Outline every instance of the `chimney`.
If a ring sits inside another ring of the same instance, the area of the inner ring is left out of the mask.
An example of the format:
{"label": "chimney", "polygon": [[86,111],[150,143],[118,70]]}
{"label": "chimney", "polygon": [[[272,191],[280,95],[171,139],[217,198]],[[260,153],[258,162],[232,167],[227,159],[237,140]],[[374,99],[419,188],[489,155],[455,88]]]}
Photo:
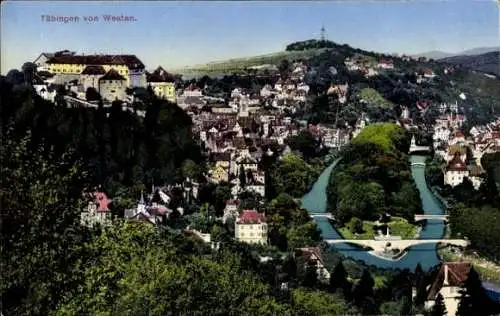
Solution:
{"label": "chimney", "polygon": [[448,286],[449,285],[448,274],[448,266],[446,263],[444,266],[444,280],[443,284],[444,286]]}

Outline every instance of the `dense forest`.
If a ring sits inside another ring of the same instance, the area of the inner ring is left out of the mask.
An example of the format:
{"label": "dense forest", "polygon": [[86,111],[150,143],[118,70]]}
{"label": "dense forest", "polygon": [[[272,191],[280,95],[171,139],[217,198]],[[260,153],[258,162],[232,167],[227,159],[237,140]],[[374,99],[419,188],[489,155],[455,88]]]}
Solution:
{"label": "dense forest", "polygon": [[328,207],[337,220],[342,224],[354,217],[367,220],[376,220],[383,214],[387,213],[391,215],[402,217],[413,223],[414,214],[421,212],[421,203],[418,191],[412,179],[406,152],[409,145],[409,140],[404,130],[392,123],[376,123],[368,126],[363,130],[341,154],[342,159],[332,174],[328,188]]}

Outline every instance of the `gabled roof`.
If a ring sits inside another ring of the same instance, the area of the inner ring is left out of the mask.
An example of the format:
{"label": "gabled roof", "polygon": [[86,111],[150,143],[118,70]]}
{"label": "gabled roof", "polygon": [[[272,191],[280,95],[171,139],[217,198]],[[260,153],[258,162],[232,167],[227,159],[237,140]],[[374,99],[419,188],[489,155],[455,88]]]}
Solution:
{"label": "gabled roof", "polygon": [[114,69],[110,69],[106,74],[99,79],[99,81],[108,80],[120,80],[124,81],[127,80]]}
{"label": "gabled roof", "polygon": [[[434,281],[431,286],[427,296],[427,300],[434,300],[439,292],[443,286],[447,286],[460,287],[467,279],[472,266],[470,263],[464,262],[453,262],[449,263],[446,263],[442,265]],[[447,278],[448,284],[444,284],[445,279]]]}
{"label": "gabled roof", "polygon": [[304,247],[298,249],[304,257],[308,260],[312,260],[314,259],[313,256],[317,258],[321,263],[324,266],[323,258],[319,247]]}
{"label": "gabled roof", "polygon": [[173,82],[175,81],[175,77],[171,74],[166,71],[160,66],[152,73],[147,73],[147,82]]}
{"label": "gabled roof", "polygon": [[467,167],[460,157],[460,155],[459,153],[455,153],[455,154],[452,160],[451,160],[446,168],[446,171],[466,171],[468,170]]}
{"label": "gabled roof", "polygon": [[106,74],[106,72],[104,68],[102,66],[98,65],[87,65],[81,73],[81,75],[102,75]]}
{"label": "gabled roof", "polygon": [[243,211],[238,218],[236,222],[238,224],[257,224],[264,223],[266,222],[265,218],[265,214],[259,213],[255,210],[243,210]]}

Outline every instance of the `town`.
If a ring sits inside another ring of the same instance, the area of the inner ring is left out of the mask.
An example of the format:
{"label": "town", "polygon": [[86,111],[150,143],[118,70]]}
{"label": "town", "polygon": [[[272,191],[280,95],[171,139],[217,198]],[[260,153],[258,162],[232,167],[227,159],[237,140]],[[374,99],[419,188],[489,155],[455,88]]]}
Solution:
{"label": "town", "polygon": [[[500,75],[493,65],[498,58],[498,48],[473,48],[452,54],[434,50],[410,32],[412,23],[431,41],[451,43],[435,14],[403,14],[406,31],[387,35],[389,25],[402,17],[393,12],[377,23],[351,5],[334,4],[342,13],[326,25],[329,4],[310,5],[311,14],[289,3],[283,9],[249,4],[165,4],[145,8],[120,4],[120,12],[104,3],[102,9],[64,12],[49,5],[38,24],[44,34],[40,40],[29,37],[24,48],[8,48],[1,64],[11,67],[0,76],[2,159],[2,255],[1,316],[24,315],[498,315],[500,311]],[[295,18],[285,29],[275,25],[280,11]],[[13,23],[6,21],[7,38],[13,43]],[[422,28],[434,16],[436,31]],[[364,21],[363,34],[346,17],[358,23]],[[429,48],[429,53],[415,54],[414,47]],[[471,34],[478,31],[463,13]]]}

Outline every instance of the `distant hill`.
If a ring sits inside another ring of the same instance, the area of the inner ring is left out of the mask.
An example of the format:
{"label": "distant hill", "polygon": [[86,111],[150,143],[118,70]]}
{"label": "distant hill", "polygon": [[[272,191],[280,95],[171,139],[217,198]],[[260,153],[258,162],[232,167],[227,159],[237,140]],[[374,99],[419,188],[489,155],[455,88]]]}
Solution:
{"label": "distant hill", "polygon": [[496,75],[494,76],[500,77],[500,51],[496,51],[494,52],[490,52],[478,55],[463,55],[444,58],[438,61],[455,65],[459,65],[471,70]]}
{"label": "distant hill", "polygon": [[277,65],[285,59],[291,60],[302,59],[307,59],[322,53],[327,49],[323,48],[319,48],[317,49],[310,49],[298,51],[286,51],[278,52],[243,58],[237,58],[221,61],[216,61],[205,64],[190,66],[192,67],[187,67],[173,71],[173,72],[181,74],[185,76],[194,76],[207,74],[214,76],[228,74],[241,71],[247,68],[258,68],[273,65]]}
{"label": "distant hill", "polygon": [[428,52],[412,55],[412,57],[423,57],[431,59],[435,59],[435,60],[453,56],[455,55],[452,53],[445,52],[439,51],[430,51]]}
{"label": "distant hill", "polygon": [[477,55],[500,50],[500,47],[478,47],[480,48],[475,48],[456,53],[452,53],[435,50],[436,51],[431,51],[413,55],[411,56],[415,57],[424,57],[434,59],[436,60],[450,57],[466,55]]}

